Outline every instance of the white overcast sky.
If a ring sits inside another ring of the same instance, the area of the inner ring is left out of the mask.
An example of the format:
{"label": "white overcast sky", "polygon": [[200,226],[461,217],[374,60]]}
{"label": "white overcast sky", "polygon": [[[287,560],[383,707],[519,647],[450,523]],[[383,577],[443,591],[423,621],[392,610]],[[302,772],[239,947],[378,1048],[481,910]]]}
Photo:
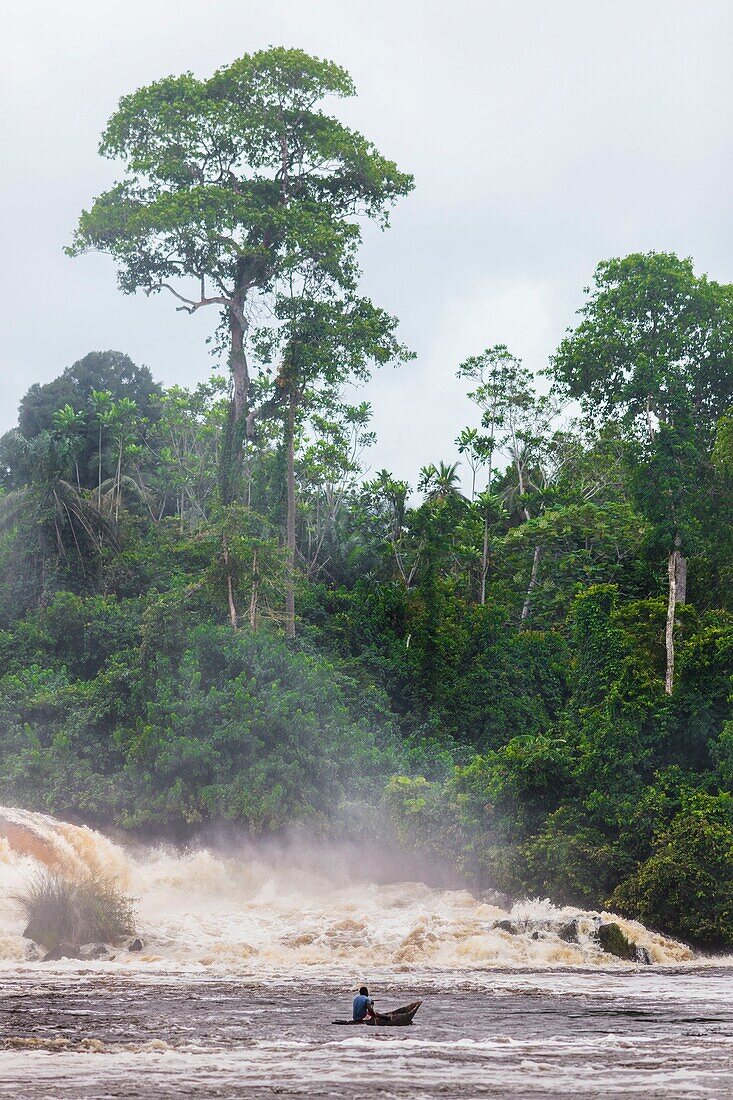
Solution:
{"label": "white overcast sky", "polygon": [[96,0],[12,0],[2,6],[0,110],[3,159],[0,369],[0,431],[12,426],[19,398],[33,381],[48,381],[89,350],[119,348],[166,383],[195,384],[213,367],[204,341],[216,320],[204,310],[192,318],[176,312],[171,298],[124,297],[117,289],[112,261],[98,255],[69,260],[62,253],[81,208],[110,184],[117,170],[96,153],[99,134],[121,95],[164,75],[189,70],[201,76],[244,53],[274,44],[298,47],[343,64],[356,80],[358,99],[334,108],[416,178],[416,191],[395,210],[391,231],[369,233],[362,255],[365,290],[401,319],[401,336],[418,355],[408,367],[380,372],[365,393],[373,403],[379,443],[369,462],[413,479],[420,464],[454,459],[452,441],[471,413],[454,371],[463,358],[503,342],[537,371],[572,321],[597,260],[637,250],[668,249],[693,257],[699,270],[733,282],[731,203],[732,0]]}

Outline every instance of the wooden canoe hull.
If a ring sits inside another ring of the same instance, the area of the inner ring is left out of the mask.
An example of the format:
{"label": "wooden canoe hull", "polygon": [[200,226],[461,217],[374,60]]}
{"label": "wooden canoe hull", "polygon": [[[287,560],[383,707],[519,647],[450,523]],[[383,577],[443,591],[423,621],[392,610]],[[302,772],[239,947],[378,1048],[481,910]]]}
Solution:
{"label": "wooden canoe hull", "polygon": [[412,1024],[414,1017],[422,1002],[417,1001],[388,1013],[383,1013],[375,1012],[373,1017],[369,1017],[364,1021],[367,1026],[407,1026]]}
{"label": "wooden canoe hull", "polygon": [[359,1025],[364,1024],[368,1026],[407,1026],[411,1025],[414,1017],[423,1001],[416,1001],[411,1004],[387,1013],[380,1013],[375,1011],[374,1016],[359,1021],[353,1020],[334,1020],[333,1024],[346,1025]]}

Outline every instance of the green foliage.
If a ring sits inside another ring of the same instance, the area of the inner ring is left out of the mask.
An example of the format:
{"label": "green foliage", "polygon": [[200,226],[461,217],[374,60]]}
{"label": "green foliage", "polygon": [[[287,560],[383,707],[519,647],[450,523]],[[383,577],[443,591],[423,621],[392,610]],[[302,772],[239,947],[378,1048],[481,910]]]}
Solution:
{"label": "green foliage", "polygon": [[25,936],[51,950],[59,943],[84,944],[93,941],[115,943],[135,932],[133,902],[123,892],[116,880],[95,875],[70,879],[51,872],[42,872],[31,880],[23,891],[13,899],[21,910],[27,922]]}
{"label": "green foliage", "polygon": [[689,408],[697,429],[710,437],[719,418],[731,408],[731,380],[733,376],[733,288],[696,276],[690,259],[682,260],[670,253],[646,253],[602,262],[596,269],[594,290],[580,312],[582,319],[574,332],[561,344],[553,363],[555,376],[571,396],[586,399],[595,412],[613,417],[621,416],[646,427],[650,414],[666,424],[676,424]]}
{"label": "green foliage", "polygon": [[529,890],[556,899],[557,903],[583,904],[589,907],[598,907],[604,895],[629,867],[630,862],[618,845],[613,844],[604,834],[585,824],[581,816],[560,810],[549,817],[542,831],[528,839],[520,848],[522,874],[513,882],[506,882],[508,888]]}
{"label": "green foliage", "polygon": [[[32,385],[19,405],[19,432],[28,441],[55,428],[61,435],[76,436],[76,467],[82,487],[91,488],[98,483],[98,430],[94,410],[97,390],[108,394],[110,403],[124,399],[134,401],[141,418],[149,424],[157,419],[156,400],[161,391],[147,367],[137,367],[127,355],[116,351],[90,353],[63,371],[61,375],[49,383]],[[14,449],[13,432],[0,438],[0,476],[8,487],[16,487],[23,483],[25,472],[21,456]],[[113,474],[114,464],[110,450],[105,446],[102,456],[105,477]]]}
{"label": "green foliage", "polygon": [[700,945],[711,947],[729,947],[733,942],[733,800],[728,792],[717,796],[703,795],[696,796],[656,839],[652,853],[631,876],[618,886],[611,897],[610,904],[619,910],[657,927],[661,927]]}
{"label": "green foliage", "polygon": [[[503,344],[469,358],[457,370],[470,388],[474,423],[456,427],[455,454],[425,455],[416,490],[386,469],[365,480],[361,454],[374,441],[369,403],[351,403],[344,387],[367,379],[373,367],[410,358],[397,339],[397,321],[360,293],[357,257],[364,217],[380,223],[413,182],[363,137],[325,111],[325,99],[355,94],[344,69],[299,51],[275,48],[243,57],[206,78],[168,77],[123,98],[102,136],[101,153],[122,163],[123,178],[82,213],[70,252],[104,251],[114,258],[123,292],[171,292],[187,314],[214,305],[221,322],[215,346],[233,377],[164,390],[120,353],[93,353],[23,399],[19,427],[0,440],[0,799],[100,822],[181,837],[209,823],[233,822],[259,833],[306,821],[318,829],[381,828],[386,817],[405,846],[450,863],[474,883],[596,907],[605,905],[715,947],[733,944],[733,600],[731,413],[733,405],[733,289],[696,274],[690,261],[665,253],[636,254],[600,263],[577,324],[557,349],[548,394]],[[563,415],[564,399],[580,402],[582,422]]]}
{"label": "green foliage", "polygon": [[729,411],[718,421],[715,444],[713,451],[713,461],[718,470],[728,478],[733,472],[733,412]]}
{"label": "green foliage", "polygon": [[156,663],[154,697],[146,702],[143,722],[135,731],[127,750],[148,792],[141,792],[135,822],[181,816],[187,821],[218,819],[245,821],[255,830],[279,827],[294,819],[326,819],[329,809],[337,806],[351,778],[355,793],[374,794],[388,766],[388,747],[346,705],[348,682],[341,682],[336,670],[305,654],[292,654],[282,642],[272,642],[266,635],[233,637],[230,631],[199,628],[185,642],[185,648],[165,660],[166,680],[161,679],[162,664]]}
{"label": "green foliage", "polygon": [[464,862],[466,838],[460,822],[455,804],[445,798],[443,789],[439,783],[430,782],[422,776],[412,778],[404,775],[393,775],[386,787],[384,793],[384,806],[393,821],[396,833],[402,844],[424,855]]}
{"label": "green foliage", "polygon": [[[320,299],[354,293],[358,272],[354,254],[361,238],[359,215],[386,225],[389,206],[412,188],[412,179],[380,154],[369,141],[320,109],[327,96],[349,97],[356,91],[343,68],[300,51],[273,48],[243,57],[201,81],[188,74],[164,79],[124,97],[108,123],[99,148],[103,155],[125,163],[125,179],[97,198],[90,210],[83,212],[69,254],[95,249],[107,252],[118,262],[120,288],[127,293],[170,291],[189,313],[211,304],[221,311],[222,337],[229,346],[229,363],[234,379],[234,414],[236,421],[250,411],[255,391],[244,348],[248,338],[260,343],[263,333],[250,333],[250,316],[255,305],[273,307],[273,320],[282,320],[293,303],[318,305]],[[201,289],[197,297],[190,298],[190,279]],[[277,340],[280,325],[269,326],[270,336]]]}

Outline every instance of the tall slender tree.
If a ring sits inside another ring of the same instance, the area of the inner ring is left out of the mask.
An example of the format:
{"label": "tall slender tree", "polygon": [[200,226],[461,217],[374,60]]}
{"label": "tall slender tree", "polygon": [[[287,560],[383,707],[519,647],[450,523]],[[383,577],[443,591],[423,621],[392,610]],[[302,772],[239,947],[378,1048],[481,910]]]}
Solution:
{"label": "tall slender tree", "polygon": [[[481,424],[488,434],[477,436],[475,444],[487,467],[487,493],[482,498],[483,536],[479,603],[485,603],[489,545],[489,520],[499,502],[491,500],[495,455],[502,454],[510,463],[510,474],[504,477],[503,498],[525,523],[532,519],[528,497],[544,488],[548,474],[548,447],[552,434],[552,425],[559,411],[553,398],[536,394],[532,372],[503,345],[496,345],[463,362],[456,375],[474,382],[474,388],[468,395],[481,411]],[[539,541],[534,545],[530,575],[521,612],[522,623],[529,618],[532,594],[538,579],[542,547]],[[466,449],[458,439],[459,452]]]}
{"label": "tall slender tree", "polygon": [[278,362],[266,406],[278,408],[282,421],[286,471],[286,546],[287,550],[286,597],[286,636],[295,638],[296,494],[295,459],[298,435],[307,417],[331,406],[345,383],[366,379],[370,366],[403,360],[408,354],[395,338],[396,320],[364,298],[353,295],[341,296],[322,289],[319,295],[281,297],[277,304],[277,316],[281,323],[279,328],[265,330],[257,343],[259,354],[265,362]]}

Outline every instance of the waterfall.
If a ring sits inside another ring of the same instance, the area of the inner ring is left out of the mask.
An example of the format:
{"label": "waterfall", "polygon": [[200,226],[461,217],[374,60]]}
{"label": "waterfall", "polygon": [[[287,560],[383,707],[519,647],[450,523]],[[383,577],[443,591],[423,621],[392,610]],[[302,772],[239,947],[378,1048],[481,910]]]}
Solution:
{"label": "waterfall", "polygon": [[[676,964],[694,959],[688,947],[615,915],[555,906],[548,900],[522,901],[507,911],[464,890],[439,890],[419,882],[360,881],[355,853],[341,861],[308,856],[302,837],[281,848],[258,847],[246,842],[222,852],[200,847],[182,851],[161,847],[122,847],[91,828],[69,824],[44,814],[0,807],[0,959],[23,961],[26,951],[21,913],[11,897],[43,867],[68,876],[92,873],[115,876],[135,900],[144,951],[133,955],[122,948],[111,966],[187,966],[268,971],[302,965],[345,967],[358,975],[382,966],[437,967],[459,971],[493,967],[632,966],[602,952],[595,934],[600,921],[616,920],[628,938],[646,949],[653,963]],[[575,943],[560,934],[570,921],[575,921]]]}

